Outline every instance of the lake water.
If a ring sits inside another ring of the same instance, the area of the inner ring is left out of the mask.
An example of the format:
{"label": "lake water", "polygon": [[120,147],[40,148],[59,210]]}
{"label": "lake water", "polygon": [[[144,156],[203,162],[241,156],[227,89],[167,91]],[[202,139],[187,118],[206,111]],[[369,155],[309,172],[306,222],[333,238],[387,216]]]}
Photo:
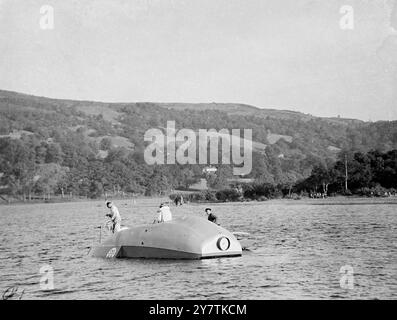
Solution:
{"label": "lake water", "polygon": [[[276,201],[211,205],[221,224],[230,231],[249,232],[253,241],[250,251],[244,251],[242,257],[191,261],[106,259],[94,258],[88,254],[89,248],[99,240],[99,229],[94,228],[104,222],[105,207],[103,201],[59,204],[43,204],[0,206],[0,289],[3,293],[8,287],[14,287],[23,299],[327,299],[397,299],[397,198],[382,199]],[[158,201],[139,199],[135,204],[130,200],[115,201],[124,219],[124,225],[139,224],[152,221],[157,209]],[[41,279],[40,268],[48,264],[53,268],[54,290],[42,290],[39,284]],[[191,215],[204,215],[203,210],[208,205],[186,205],[178,208],[172,207],[174,216]],[[348,286],[341,286],[340,281],[344,274],[339,271],[344,267],[353,273]]]}

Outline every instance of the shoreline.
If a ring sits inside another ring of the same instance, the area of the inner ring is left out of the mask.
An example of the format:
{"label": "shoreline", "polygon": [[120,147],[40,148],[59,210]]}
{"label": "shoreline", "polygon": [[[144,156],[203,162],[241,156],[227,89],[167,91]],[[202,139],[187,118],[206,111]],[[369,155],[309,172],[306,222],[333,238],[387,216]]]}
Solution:
{"label": "shoreline", "polygon": [[198,205],[203,204],[220,205],[224,204],[233,205],[253,205],[257,204],[280,205],[300,205],[298,204],[307,205],[358,205],[391,204],[397,204],[397,196],[385,197],[372,197],[350,196],[338,196],[334,197],[329,197],[324,199],[302,198],[298,200],[285,198],[272,199],[261,201],[257,200],[247,201],[234,201],[236,202],[228,201],[224,202],[220,201],[216,202],[205,201],[199,202],[191,202],[190,204]]}
{"label": "shoreline", "polygon": [[138,201],[141,202],[142,200],[145,202],[158,200],[164,202],[173,202],[169,198],[164,196],[153,197],[139,196],[134,197],[118,197],[100,198],[94,199],[86,198],[82,198],[62,199],[54,198],[54,200],[46,201],[34,200],[28,201],[30,200],[24,201],[16,201],[8,203],[4,202],[0,202],[0,207],[5,206],[36,205],[40,204],[44,205],[49,204],[47,205],[56,204],[62,204],[85,203],[97,203],[101,202],[105,203],[106,201],[125,202],[131,202],[133,203]]}
{"label": "shoreline", "polygon": [[[220,205],[224,204],[233,205],[248,205],[263,204],[274,205],[281,204],[290,205],[294,204],[311,205],[343,205],[366,204],[370,205],[375,204],[397,204],[397,195],[393,196],[387,197],[344,196],[339,196],[324,198],[311,198],[307,197],[298,199],[278,198],[265,200],[221,201],[201,201],[185,203],[182,207],[188,205]],[[53,201],[40,201],[36,200],[30,201],[17,201],[9,203],[1,202],[0,207],[40,205],[84,203],[99,203],[109,200],[126,205],[129,203],[135,206],[154,206],[162,202],[170,203],[173,207],[173,201],[167,196],[150,197],[144,196],[139,196],[135,197],[132,197],[100,199],[79,199],[77,198],[65,200],[57,199]]]}

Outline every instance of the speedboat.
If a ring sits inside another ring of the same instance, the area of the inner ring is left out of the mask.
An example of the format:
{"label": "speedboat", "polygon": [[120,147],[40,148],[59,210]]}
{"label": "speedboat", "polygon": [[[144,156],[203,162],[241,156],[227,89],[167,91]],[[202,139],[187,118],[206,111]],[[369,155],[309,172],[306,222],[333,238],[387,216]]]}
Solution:
{"label": "speedboat", "polygon": [[192,216],[184,216],[167,222],[136,226],[129,228],[123,228],[105,240],[93,249],[92,256],[106,258],[142,258],[165,259],[200,259],[222,257],[242,256],[242,248],[239,242],[232,233],[221,227],[203,218]]}

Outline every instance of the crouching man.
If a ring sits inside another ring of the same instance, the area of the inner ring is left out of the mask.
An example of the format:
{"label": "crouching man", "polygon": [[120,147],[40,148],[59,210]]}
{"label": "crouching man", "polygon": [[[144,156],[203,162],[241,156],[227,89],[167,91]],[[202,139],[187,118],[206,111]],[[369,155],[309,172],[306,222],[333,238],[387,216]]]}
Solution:
{"label": "crouching man", "polygon": [[160,223],[170,221],[172,220],[172,214],[170,209],[169,206],[162,203],[160,206],[158,212],[157,210],[158,215],[156,219],[155,219],[153,223]]}

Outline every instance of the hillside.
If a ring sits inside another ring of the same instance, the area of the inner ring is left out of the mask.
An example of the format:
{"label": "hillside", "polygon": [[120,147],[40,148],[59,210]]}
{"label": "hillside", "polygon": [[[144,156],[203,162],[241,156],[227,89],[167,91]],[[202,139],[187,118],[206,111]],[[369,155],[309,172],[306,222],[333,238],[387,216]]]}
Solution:
{"label": "hillside", "polygon": [[[166,127],[168,120],[175,120],[177,129],[186,128],[195,130],[202,129],[252,129],[254,142],[253,169],[248,178],[277,183],[288,181],[295,181],[310,175],[311,169],[318,163],[328,164],[334,162],[340,150],[345,149],[365,152],[374,149],[384,152],[397,148],[397,121],[371,123],[353,119],[333,118],[323,118],[292,111],[269,109],[261,109],[248,105],[228,103],[151,103],[147,102],[133,103],[110,103],[51,99],[0,90],[0,138],[2,145],[3,166],[0,171],[4,173],[11,168],[4,166],[7,161],[7,153],[18,144],[21,149],[28,149],[27,158],[33,157],[30,169],[15,173],[21,180],[17,183],[24,183],[22,175],[36,175],[31,172],[44,165],[55,164],[64,169],[67,178],[64,183],[64,191],[89,194],[114,189],[115,185],[125,191],[146,192],[154,187],[155,194],[165,188],[176,188],[200,180],[203,166],[174,166],[170,169],[149,166],[144,163],[142,154],[145,147],[143,136],[148,129]],[[94,176],[102,171],[101,167],[109,169],[110,173],[100,173],[107,177],[98,179]],[[218,172],[230,179],[230,169]],[[88,186],[82,186],[81,178],[84,182],[85,173]]]}
{"label": "hillside", "polygon": [[[314,116],[295,111],[272,109],[264,109],[253,106],[243,104],[225,103],[158,103],[159,106],[167,109],[182,110],[215,110],[223,112],[229,115],[239,115],[248,116],[253,115],[262,118],[273,117],[278,119],[308,121],[317,118]],[[337,117],[332,118],[322,118],[322,120],[332,123],[347,124],[359,124],[364,122],[356,119],[348,119]]]}

